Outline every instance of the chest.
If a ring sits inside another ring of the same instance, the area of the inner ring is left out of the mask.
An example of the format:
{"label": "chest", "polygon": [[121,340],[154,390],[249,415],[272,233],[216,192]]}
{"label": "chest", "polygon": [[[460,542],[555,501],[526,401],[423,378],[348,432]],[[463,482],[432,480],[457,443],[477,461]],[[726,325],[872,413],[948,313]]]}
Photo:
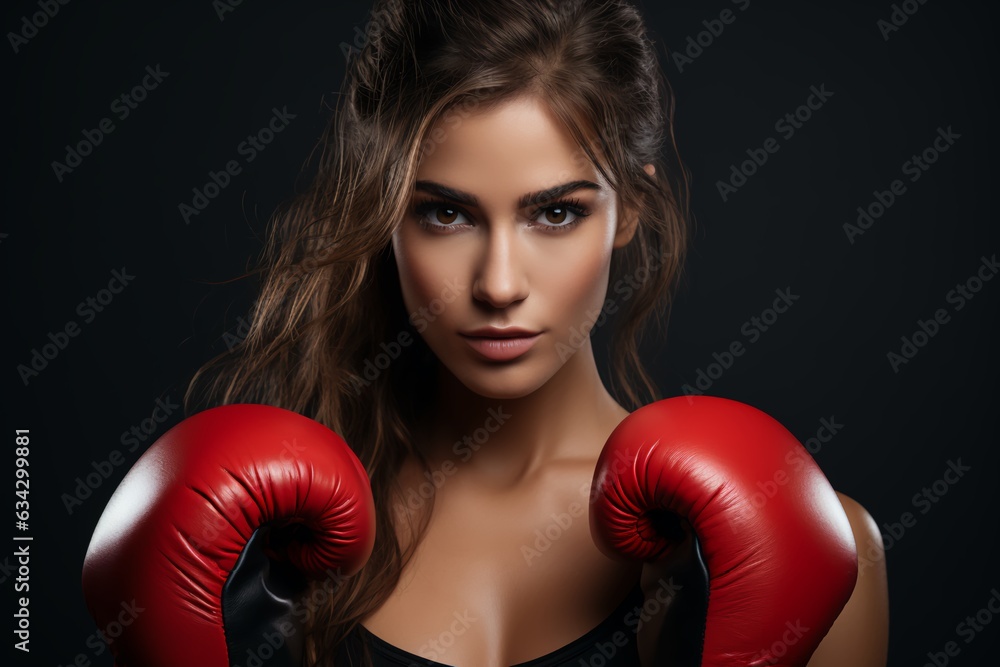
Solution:
{"label": "chest", "polygon": [[[638,579],[636,568],[609,560],[594,546],[589,529],[589,497],[592,469],[582,465],[579,470],[565,470],[517,490],[490,491],[456,478],[438,488],[428,526],[391,597],[363,623],[367,629],[382,639],[403,650],[444,664],[505,666],[525,662],[572,643],[607,619]],[[411,494],[409,510],[423,509]]]}

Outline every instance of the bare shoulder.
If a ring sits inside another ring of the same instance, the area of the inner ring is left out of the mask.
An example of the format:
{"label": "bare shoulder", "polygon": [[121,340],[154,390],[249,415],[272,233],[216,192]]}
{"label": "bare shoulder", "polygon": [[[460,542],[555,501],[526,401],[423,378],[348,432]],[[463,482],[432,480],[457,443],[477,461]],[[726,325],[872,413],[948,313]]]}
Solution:
{"label": "bare shoulder", "polygon": [[856,540],[859,536],[866,537],[877,537],[881,543],[881,537],[876,522],[864,506],[849,496],[840,492],[836,492],[847,515],[852,527]]}
{"label": "bare shoulder", "polygon": [[838,492],[838,496],[850,523],[858,551],[858,577],[851,597],[810,660],[807,667],[831,667],[849,664],[858,667],[886,667],[888,647],[888,589],[884,547],[877,523],[865,507],[849,496]]}

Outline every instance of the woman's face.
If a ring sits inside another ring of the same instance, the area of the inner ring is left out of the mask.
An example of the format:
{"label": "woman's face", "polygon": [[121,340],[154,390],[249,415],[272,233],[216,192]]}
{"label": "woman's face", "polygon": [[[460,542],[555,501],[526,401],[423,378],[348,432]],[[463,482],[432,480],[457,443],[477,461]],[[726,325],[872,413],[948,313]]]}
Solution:
{"label": "woman's face", "polygon": [[[524,97],[466,117],[448,116],[428,135],[434,139],[420,163],[408,213],[394,233],[393,244],[404,302],[413,324],[444,366],[472,392],[491,398],[517,398],[542,386],[571,359],[599,314],[606,295],[612,249],[628,243],[631,229],[618,229],[617,196],[566,131],[536,97]],[[507,327],[528,332],[505,340]]]}

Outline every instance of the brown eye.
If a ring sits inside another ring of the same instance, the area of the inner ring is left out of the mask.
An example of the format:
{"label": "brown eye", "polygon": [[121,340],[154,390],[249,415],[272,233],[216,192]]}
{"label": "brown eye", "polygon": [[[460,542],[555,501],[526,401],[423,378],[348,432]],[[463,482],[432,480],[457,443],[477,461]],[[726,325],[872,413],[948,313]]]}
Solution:
{"label": "brown eye", "polygon": [[534,214],[542,229],[548,232],[558,232],[569,231],[591,214],[582,203],[577,200],[566,200],[568,201],[555,202],[536,210]]}
{"label": "brown eye", "polygon": [[552,207],[546,210],[546,218],[547,222],[558,225],[562,224],[566,221],[567,213],[566,209],[562,207]]}
{"label": "brown eye", "polygon": [[566,210],[561,206],[553,206],[553,207],[545,211],[545,220],[552,223],[554,225],[560,225],[566,221]]}
{"label": "brown eye", "polygon": [[459,213],[454,209],[440,207],[436,209],[437,213],[435,217],[437,222],[444,224],[449,225],[455,221]]}

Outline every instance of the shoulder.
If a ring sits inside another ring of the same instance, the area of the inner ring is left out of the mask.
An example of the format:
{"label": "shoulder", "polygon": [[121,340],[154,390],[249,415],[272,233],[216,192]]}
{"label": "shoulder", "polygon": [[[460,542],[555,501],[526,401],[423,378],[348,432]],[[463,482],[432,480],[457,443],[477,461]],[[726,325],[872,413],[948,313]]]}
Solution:
{"label": "shoulder", "polygon": [[850,523],[855,540],[858,560],[859,579],[873,569],[884,577],[885,567],[885,550],[882,536],[875,520],[864,506],[846,494],[836,492]]}
{"label": "shoulder", "polygon": [[880,532],[874,519],[864,506],[854,499],[844,493],[836,492],[839,499],[850,522],[855,539],[870,539],[876,541],[881,545],[882,541]]}
{"label": "shoulder", "polygon": [[888,641],[888,593],[884,546],[877,523],[865,507],[849,496],[837,492],[852,529],[858,555],[858,575],[852,595],[809,662],[807,667],[832,667],[849,664],[859,667],[884,667],[887,661]]}

